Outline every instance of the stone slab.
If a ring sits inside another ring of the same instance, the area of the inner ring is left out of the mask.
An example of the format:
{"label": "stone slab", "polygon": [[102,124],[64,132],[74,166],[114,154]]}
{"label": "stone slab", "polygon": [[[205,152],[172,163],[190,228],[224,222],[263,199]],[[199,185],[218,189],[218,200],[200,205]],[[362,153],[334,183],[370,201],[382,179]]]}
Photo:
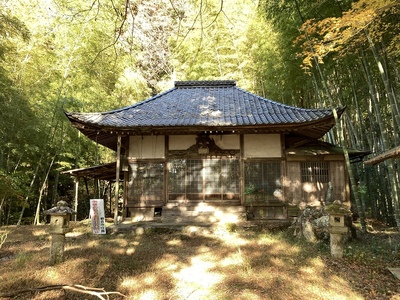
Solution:
{"label": "stone slab", "polygon": [[388,269],[396,278],[400,280],[400,268],[388,268]]}

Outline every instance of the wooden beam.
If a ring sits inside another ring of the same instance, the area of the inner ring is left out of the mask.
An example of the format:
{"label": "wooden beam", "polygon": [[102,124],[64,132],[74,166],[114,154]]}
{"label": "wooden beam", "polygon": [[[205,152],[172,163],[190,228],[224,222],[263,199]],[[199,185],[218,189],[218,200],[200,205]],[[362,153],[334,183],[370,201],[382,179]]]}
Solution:
{"label": "wooden beam", "polygon": [[371,165],[375,165],[388,159],[392,158],[396,158],[400,156],[400,146],[398,146],[393,149],[387,151],[379,155],[364,162],[364,164]]}
{"label": "wooden beam", "polygon": [[121,155],[121,136],[122,135],[118,134],[117,143],[117,151],[116,170],[116,174],[115,189],[115,193],[114,212],[114,224],[117,225],[118,223],[118,214],[119,194],[119,185],[120,175]]}

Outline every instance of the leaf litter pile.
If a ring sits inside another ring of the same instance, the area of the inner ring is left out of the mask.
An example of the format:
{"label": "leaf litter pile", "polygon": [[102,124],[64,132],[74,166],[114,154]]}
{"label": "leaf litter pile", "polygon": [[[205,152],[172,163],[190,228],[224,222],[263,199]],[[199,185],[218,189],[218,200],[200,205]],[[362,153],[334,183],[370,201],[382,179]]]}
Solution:
{"label": "leaf litter pile", "polygon": [[[400,237],[397,231],[386,228],[375,229],[371,227],[368,234],[358,234],[358,239],[345,243],[343,259],[331,258],[328,242],[308,243],[292,237],[291,230],[272,232],[265,229],[251,230],[233,226],[221,226],[208,230],[187,229],[183,232],[167,229],[151,230],[104,235],[93,235],[87,222],[73,223],[73,231],[66,234],[65,261],[54,266],[49,264],[50,240],[46,225],[38,226],[0,227],[0,233],[3,239],[0,251],[0,295],[14,293],[13,297],[4,297],[0,299],[142,299],[150,300],[179,299],[325,299],[400,299],[400,281],[387,268],[400,268]],[[77,292],[73,289],[51,289],[59,286],[91,288],[111,293],[93,295]],[[49,289],[36,290],[45,287]]]}

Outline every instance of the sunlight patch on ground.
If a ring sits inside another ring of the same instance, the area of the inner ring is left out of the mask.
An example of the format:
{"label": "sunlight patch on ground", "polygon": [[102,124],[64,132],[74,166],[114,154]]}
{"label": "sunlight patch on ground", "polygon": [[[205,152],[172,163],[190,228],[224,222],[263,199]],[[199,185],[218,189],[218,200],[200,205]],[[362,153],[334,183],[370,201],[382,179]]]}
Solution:
{"label": "sunlight patch on ground", "polygon": [[235,254],[231,255],[230,255],[221,260],[221,262],[220,263],[222,267],[230,266],[232,265],[236,265],[237,263],[237,258]]}
{"label": "sunlight patch on ground", "polygon": [[227,223],[237,223],[239,220],[237,214],[227,213],[220,211],[216,211],[215,214],[218,220],[223,220],[223,223],[220,224]]}
{"label": "sunlight patch on ground", "polygon": [[287,262],[286,262],[280,258],[278,257],[273,257],[270,259],[274,266],[275,265],[277,267],[285,267]]}
{"label": "sunlight patch on ground", "polygon": [[156,266],[155,264],[156,269],[163,270],[173,271],[178,269],[180,265],[179,263],[176,263],[177,259],[175,255],[169,254],[165,254],[161,259],[157,261]]}
{"label": "sunlight patch on ground", "polygon": [[304,267],[299,269],[300,273],[305,273],[309,276],[313,277],[312,275],[316,274],[315,273],[315,271],[313,267]]}
{"label": "sunlight patch on ground", "polygon": [[273,239],[266,235],[259,237],[257,241],[258,244],[261,245],[268,245],[272,243],[274,243],[274,239]]}
{"label": "sunlight patch on ground", "polygon": [[113,244],[114,243],[118,244],[119,247],[127,247],[128,245],[128,240],[126,239],[124,239],[120,238],[122,239],[117,239],[113,240]]}
{"label": "sunlight patch on ground", "polygon": [[125,253],[126,255],[130,256],[135,253],[135,248],[129,248],[127,249],[126,249]]}
{"label": "sunlight patch on ground", "polygon": [[130,243],[134,246],[138,246],[140,243],[140,241],[139,241],[135,240],[137,241],[133,241]]}
{"label": "sunlight patch on ground", "polygon": [[284,255],[288,256],[291,255],[295,255],[299,253],[299,248],[297,247],[292,246],[288,244],[278,242],[274,241],[271,241],[269,244],[270,248],[268,250],[269,254],[280,255],[284,254]]}
{"label": "sunlight patch on ground", "polygon": [[180,246],[182,245],[182,241],[177,239],[172,239],[174,240],[167,241],[166,244],[170,246]]}
{"label": "sunlight patch on ground", "polygon": [[49,282],[54,283],[58,282],[60,278],[59,279],[59,274],[58,270],[52,268],[50,269],[45,270],[44,275],[44,279],[45,279]]}
{"label": "sunlight patch on ground", "polygon": [[210,247],[206,246],[200,246],[197,251],[199,253],[205,253],[210,252],[211,248],[210,250]]}
{"label": "sunlight patch on ground", "polygon": [[239,236],[233,233],[230,233],[223,230],[220,230],[217,234],[219,239],[225,244],[229,246],[243,246],[249,243],[249,242],[247,239],[239,237]]}
{"label": "sunlight patch on ground", "polygon": [[65,236],[68,238],[76,238],[81,236],[85,234],[84,232],[72,230],[74,231],[68,233],[67,232]]}
{"label": "sunlight patch on ground", "polygon": [[47,235],[48,233],[46,229],[39,229],[41,230],[36,230],[32,231],[32,235],[35,236],[40,236]]}
{"label": "sunlight patch on ground", "polygon": [[218,263],[223,267],[230,266],[238,266],[236,267],[247,265],[247,261],[246,259],[239,248],[237,251],[232,253],[228,256],[227,256]]}
{"label": "sunlight patch on ground", "polygon": [[320,285],[312,284],[308,284],[303,286],[304,291],[308,296],[311,293],[315,295],[315,299],[325,299],[346,300],[350,299],[355,300],[361,300],[365,298],[355,296],[353,293],[351,295],[347,295],[341,294],[340,290],[340,285],[336,285],[334,289],[329,289],[323,288],[322,289]]}
{"label": "sunlight patch on ground", "polygon": [[122,248],[115,248],[108,250],[113,253],[115,255],[122,255],[126,254],[126,249]]}
{"label": "sunlight patch on ground", "polygon": [[159,297],[158,293],[156,291],[152,290],[148,290],[144,292],[136,299],[145,300],[158,299]]}
{"label": "sunlight patch on ground", "polygon": [[76,244],[76,245],[68,243],[66,243],[65,248],[65,252],[66,252],[74,250],[81,250],[82,247],[80,245]]}
{"label": "sunlight patch on ground", "polygon": [[238,299],[255,300],[259,300],[261,299],[257,294],[252,291],[248,289],[245,289],[241,291],[238,296]]}
{"label": "sunlight patch on ground", "polygon": [[137,284],[137,280],[132,278],[133,277],[126,277],[128,278],[124,278],[121,283],[120,286],[125,289],[133,290],[134,288]]}
{"label": "sunlight patch on ground", "polygon": [[149,285],[153,284],[154,282],[155,284],[156,279],[153,274],[152,275],[148,275],[144,280],[145,283]]}
{"label": "sunlight patch on ground", "polygon": [[138,278],[136,277],[127,277],[123,278],[117,289],[125,294],[135,295],[134,299],[141,299],[145,300],[160,299],[160,294],[155,289],[158,285],[159,282],[155,274],[147,272]]}
{"label": "sunlight patch on ground", "polygon": [[211,291],[214,286],[221,282],[225,278],[221,274],[211,271],[216,265],[216,263],[210,261],[207,256],[199,256],[191,258],[191,265],[181,269],[180,271],[174,273],[173,276],[176,278],[177,282],[175,293],[182,295],[187,295],[188,299],[203,299],[203,298],[211,295]]}
{"label": "sunlight patch on ground", "polygon": [[88,241],[86,245],[87,248],[94,247],[92,248],[98,247],[102,246],[101,245],[99,240],[91,240],[93,241]]}
{"label": "sunlight patch on ground", "polygon": [[345,300],[349,299],[360,300],[364,298],[356,296],[348,287],[348,282],[336,276],[327,276],[323,274],[324,266],[323,266],[311,267],[313,266],[300,268],[300,276],[296,278],[293,278],[292,284],[295,290],[301,291],[299,293],[309,296],[314,294],[314,299],[332,299]]}
{"label": "sunlight patch on ground", "polygon": [[323,261],[319,258],[312,258],[314,259],[310,259],[309,262],[311,264],[315,267],[317,267],[321,268],[325,267],[325,265]]}

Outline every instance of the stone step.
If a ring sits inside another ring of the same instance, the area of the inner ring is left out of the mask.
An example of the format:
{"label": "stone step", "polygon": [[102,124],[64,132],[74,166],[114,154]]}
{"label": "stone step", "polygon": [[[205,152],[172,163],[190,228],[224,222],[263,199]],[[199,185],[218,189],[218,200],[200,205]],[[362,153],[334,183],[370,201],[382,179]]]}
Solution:
{"label": "stone step", "polygon": [[216,207],[223,206],[240,206],[240,200],[205,200],[207,201],[201,200],[169,200],[167,205],[171,205],[178,206],[182,205],[186,206],[203,205],[208,205]]}
{"label": "stone step", "polygon": [[169,210],[190,211],[205,211],[203,212],[210,211],[228,211],[233,212],[237,211],[240,212],[244,211],[245,207],[237,205],[233,206],[227,205],[221,206],[223,205],[216,206],[207,203],[191,204],[172,203],[168,203],[164,206],[163,207],[163,211],[165,210]]}
{"label": "stone step", "polygon": [[186,210],[168,209],[164,210],[163,208],[162,215],[163,216],[186,216],[186,217],[202,215],[213,215],[214,213],[215,212],[207,211],[209,212],[203,211],[198,211]]}
{"label": "stone step", "polygon": [[185,206],[181,206],[167,205],[162,208],[162,222],[212,222],[210,223],[222,221],[231,222],[237,222],[242,218],[245,211],[245,207],[239,206],[214,207],[209,205]]}
{"label": "stone step", "polygon": [[188,217],[180,216],[176,216],[174,217],[163,217],[162,220],[163,223],[175,224],[184,223],[208,223],[210,224],[222,221],[218,219],[213,216],[204,216]]}

